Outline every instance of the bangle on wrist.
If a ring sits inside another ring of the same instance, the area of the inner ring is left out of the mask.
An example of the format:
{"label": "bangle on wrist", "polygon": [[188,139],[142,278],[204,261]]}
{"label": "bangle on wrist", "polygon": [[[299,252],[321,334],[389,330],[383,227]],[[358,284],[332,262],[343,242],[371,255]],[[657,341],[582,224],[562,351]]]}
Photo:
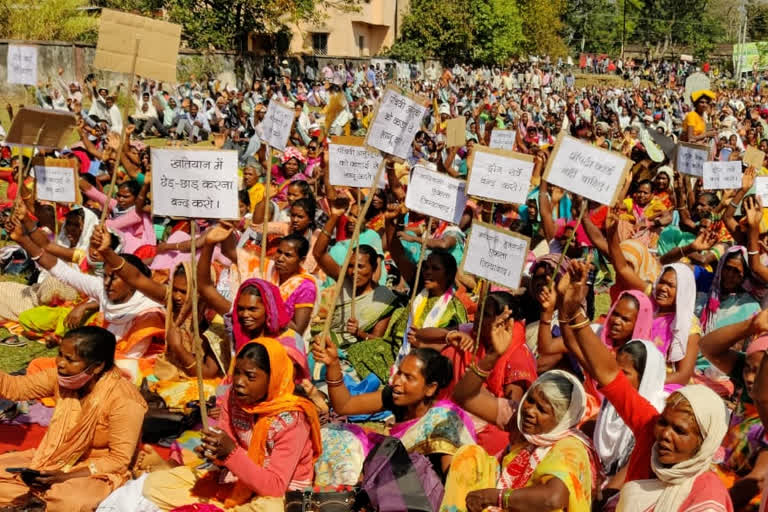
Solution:
{"label": "bangle on wrist", "polygon": [[330,233],[324,228],[321,229],[321,234],[323,234],[329,238],[329,239],[332,238]]}
{"label": "bangle on wrist", "polygon": [[45,251],[44,249],[41,249],[40,254],[39,252],[37,256],[30,256],[30,258],[31,260],[36,262],[41,258]]}
{"label": "bangle on wrist", "polygon": [[473,363],[469,365],[469,370],[476,375],[482,380],[483,380],[487,379],[490,374],[490,372],[481,370],[475,363]]}
{"label": "bangle on wrist", "polygon": [[590,325],[591,321],[589,319],[585,319],[585,320],[576,324],[570,324],[570,327],[575,330],[578,330],[589,325]]}
{"label": "bangle on wrist", "polygon": [[748,251],[748,255],[757,255],[761,252],[758,250],[754,251]]}
{"label": "bangle on wrist", "polygon": [[119,271],[125,266],[126,262],[126,260],[125,259],[121,257],[121,264],[113,269],[114,272],[118,272]]}
{"label": "bangle on wrist", "polygon": [[739,205],[732,200],[729,204],[729,206],[735,208],[733,209],[738,209]]}

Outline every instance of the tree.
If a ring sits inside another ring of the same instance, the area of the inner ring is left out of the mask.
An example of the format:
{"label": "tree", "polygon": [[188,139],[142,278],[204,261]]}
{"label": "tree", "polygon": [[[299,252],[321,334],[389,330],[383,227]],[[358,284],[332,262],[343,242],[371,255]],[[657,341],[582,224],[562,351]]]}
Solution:
{"label": "tree", "polygon": [[[747,4],[747,15],[749,20],[747,32],[748,32],[748,39],[752,41],[768,41],[768,5],[762,2],[758,2],[753,0]],[[742,18],[736,18],[740,20]]]}
{"label": "tree", "polygon": [[704,55],[712,49],[715,43],[722,39],[725,33],[722,23],[709,12],[709,0],[647,0],[638,18],[638,26],[637,30],[638,38],[642,38],[642,42],[655,46],[653,53],[657,56],[664,55],[670,50],[686,46],[692,47],[699,56]]}
{"label": "tree", "polygon": [[529,55],[548,55],[552,57],[561,57],[567,55],[568,50],[562,38],[564,27],[562,17],[565,11],[565,0],[521,0],[519,4],[523,19],[523,32],[526,36],[526,42],[524,48]]}
{"label": "tree", "polygon": [[83,42],[96,42],[98,19],[90,15],[83,8],[88,6],[88,0],[0,0],[0,11],[5,22],[0,25],[0,38],[9,39],[78,41]]}
{"label": "tree", "polygon": [[404,17],[400,36],[389,53],[393,57],[409,61],[438,58],[445,62],[471,62],[487,64],[503,63],[521,52],[524,41],[521,16],[515,3],[503,0],[446,0],[438,2],[431,0],[413,0],[409,13]]}

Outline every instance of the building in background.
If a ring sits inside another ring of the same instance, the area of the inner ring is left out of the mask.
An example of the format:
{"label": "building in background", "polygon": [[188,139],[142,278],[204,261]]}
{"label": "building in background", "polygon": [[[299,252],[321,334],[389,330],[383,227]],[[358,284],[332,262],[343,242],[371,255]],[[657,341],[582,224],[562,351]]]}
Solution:
{"label": "building in background", "polygon": [[[358,12],[346,12],[330,7],[323,12],[322,21],[316,25],[301,23],[297,26],[291,25],[291,38],[288,53],[296,55],[334,56],[343,57],[369,57],[378,55],[382,50],[392,46],[402,25],[402,20],[409,7],[409,0],[360,0]],[[257,53],[264,52],[264,44],[268,42],[268,38],[254,34],[249,41],[249,49]]]}

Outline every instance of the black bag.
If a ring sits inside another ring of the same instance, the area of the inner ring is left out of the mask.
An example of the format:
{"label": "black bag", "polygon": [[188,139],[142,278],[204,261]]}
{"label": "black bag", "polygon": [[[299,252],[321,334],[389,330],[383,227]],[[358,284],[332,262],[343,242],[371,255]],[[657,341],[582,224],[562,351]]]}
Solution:
{"label": "black bag", "polygon": [[330,492],[314,492],[310,490],[304,491],[290,491],[285,494],[285,506],[284,510],[287,512],[349,512],[361,509],[361,494],[358,487],[348,491]]}

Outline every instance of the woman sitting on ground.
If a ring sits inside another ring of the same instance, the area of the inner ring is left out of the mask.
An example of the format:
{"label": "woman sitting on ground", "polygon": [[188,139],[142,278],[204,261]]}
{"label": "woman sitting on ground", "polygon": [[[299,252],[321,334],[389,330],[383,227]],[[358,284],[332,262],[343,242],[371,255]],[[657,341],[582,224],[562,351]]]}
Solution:
{"label": "woman sitting on ground", "polygon": [[[135,454],[147,406],[139,391],[122,377],[114,363],[116,341],[114,335],[102,328],[87,326],[72,330],[62,339],[55,367],[30,375],[12,377],[0,371],[0,397],[16,401],[55,397],[56,403],[52,422],[39,445],[34,449],[0,455],[0,506],[13,505],[25,510],[24,505],[30,499],[43,499],[49,512],[94,511],[100,502],[129,478],[129,468]],[[7,468],[30,468],[27,472],[9,473]]]}
{"label": "woman sitting on ground", "polygon": [[557,289],[562,298],[560,316],[573,319],[568,325],[562,325],[566,342],[571,349],[582,353],[590,374],[600,385],[600,390],[634,434],[635,446],[628,464],[626,483],[621,490],[617,512],[682,512],[690,510],[704,510],[716,512],[731,512],[733,508],[728,492],[715,473],[710,470],[715,453],[719,448],[727,429],[725,404],[715,392],[702,385],[685,386],[670,395],[662,414],[634,389],[616,359],[589,327],[589,321],[580,310],[581,298],[585,292],[589,266],[582,262],[572,262],[570,270],[570,284],[561,279],[562,288]]}
{"label": "woman sitting on ground", "polygon": [[500,475],[497,461],[478,446],[463,447],[454,457],[441,510],[481,512],[488,507],[498,506],[507,511],[545,510],[550,511],[588,512],[599,485],[599,462],[588,438],[577,429],[586,411],[586,394],[580,382],[571,374],[558,370],[549,371],[540,376],[522,398],[521,402],[493,396],[483,385],[496,363],[509,347],[513,329],[509,310],[503,313],[497,317],[491,330],[490,348],[484,357],[466,373],[454,391],[454,399],[468,411],[512,434],[514,440],[503,460]]}

